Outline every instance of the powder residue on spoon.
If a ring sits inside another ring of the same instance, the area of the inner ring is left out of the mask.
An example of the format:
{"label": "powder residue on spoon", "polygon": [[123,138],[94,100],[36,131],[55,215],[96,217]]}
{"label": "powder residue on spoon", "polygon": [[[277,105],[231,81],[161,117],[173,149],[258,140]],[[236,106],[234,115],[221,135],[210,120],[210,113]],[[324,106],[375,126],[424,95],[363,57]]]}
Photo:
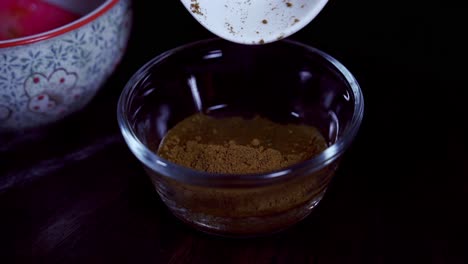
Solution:
{"label": "powder residue on spoon", "polygon": [[190,6],[192,12],[199,15],[203,15],[203,12],[202,14],[200,6],[197,0],[191,0],[192,4]]}

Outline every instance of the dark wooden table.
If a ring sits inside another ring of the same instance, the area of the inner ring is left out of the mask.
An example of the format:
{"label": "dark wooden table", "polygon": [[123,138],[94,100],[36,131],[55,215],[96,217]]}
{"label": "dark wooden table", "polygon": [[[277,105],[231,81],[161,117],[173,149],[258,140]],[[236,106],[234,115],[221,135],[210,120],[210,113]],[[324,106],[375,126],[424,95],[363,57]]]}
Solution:
{"label": "dark wooden table", "polygon": [[55,125],[21,133],[0,136],[0,263],[276,263],[468,263],[467,252],[468,201],[467,86],[461,83],[466,77],[466,62],[457,63],[467,45],[461,38],[466,31],[459,8],[429,1],[403,3],[404,9],[391,2],[357,0],[353,1],[337,0],[331,2],[308,27],[291,37],[326,51],[347,66],[355,75],[363,89],[366,105],[365,118],[358,137],[346,156],[324,199],[313,213],[301,223],[283,233],[256,239],[228,239],[209,236],[195,231],[176,220],[160,201],[139,164],[123,141],[117,126],[115,112],[117,99],[126,81],[146,61],[167,49],[212,35],[193,20],[178,1],[135,1],[135,24],[128,50],[120,66],[88,107]]}

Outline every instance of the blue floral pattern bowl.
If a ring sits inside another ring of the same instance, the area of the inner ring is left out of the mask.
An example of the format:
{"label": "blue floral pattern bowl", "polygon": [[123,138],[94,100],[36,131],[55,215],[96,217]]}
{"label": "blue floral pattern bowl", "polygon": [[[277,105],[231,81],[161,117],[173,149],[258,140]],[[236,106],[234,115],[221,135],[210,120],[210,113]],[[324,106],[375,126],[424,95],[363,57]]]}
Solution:
{"label": "blue floral pattern bowl", "polygon": [[125,52],[131,31],[132,19],[131,0],[101,0],[97,8],[73,22],[57,29],[28,37],[0,41],[0,131],[23,129],[43,125],[57,121],[68,115],[85,107],[110,76],[120,62]]}

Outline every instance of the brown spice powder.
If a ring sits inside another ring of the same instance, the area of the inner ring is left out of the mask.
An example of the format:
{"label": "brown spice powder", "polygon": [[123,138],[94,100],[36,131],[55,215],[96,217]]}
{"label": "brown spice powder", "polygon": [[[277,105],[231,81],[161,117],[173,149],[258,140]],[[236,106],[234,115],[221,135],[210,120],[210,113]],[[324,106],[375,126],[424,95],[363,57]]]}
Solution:
{"label": "brown spice powder", "polygon": [[198,4],[197,0],[191,0],[192,4],[190,6],[191,11],[196,14],[203,15],[203,12],[202,14],[201,9],[199,3]]}
{"label": "brown spice powder", "polygon": [[236,174],[263,173],[287,167],[316,155],[326,147],[326,143],[316,129],[309,126],[281,125],[259,117],[249,120],[238,118],[217,119],[200,114],[197,114],[186,119],[171,129],[159,146],[157,151],[159,155],[177,164],[197,170],[213,173]]}
{"label": "brown spice powder", "polygon": [[226,142],[224,145],[208,144],[199,143],[199,140],[191,140],[181,144],[180,138],[174,136],[167,140],[163,149],[166,153],[168,159],[178,164],[198,170],[214,173],[246,174],[249,173],[258,173],[271,171],[292,165],[304,159],[306,153],[293,154],[283,155],[280,151],[263,146],[258,138],[253,139],[250,145],[240,145],[233,141]]}

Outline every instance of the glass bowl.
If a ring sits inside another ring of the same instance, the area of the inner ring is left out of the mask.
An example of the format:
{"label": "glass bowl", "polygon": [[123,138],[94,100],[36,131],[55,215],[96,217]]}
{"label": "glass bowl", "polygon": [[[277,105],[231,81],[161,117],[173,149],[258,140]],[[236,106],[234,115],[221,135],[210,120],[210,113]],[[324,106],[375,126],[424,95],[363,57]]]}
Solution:
{"label": "glass bowl", "polygon": [[[364,108],[363,96],[355,78],[341,63],[318,49],[296,41],[286,39],[269,44],[256,46],[236,44],[219,38],[198,41],[178,47],[156,56],[135,73],[127,83],[118,102],[117,117],[121,132],[130,150],[142,164],[161,199],[177,218],[201,231],[223,236],[244,237],[263,235],[280,231],[293,225],[308,216],[324,195],[342,156],[353,141],[362,121]],[[282,169],[266,173],[246,174],[217,174],[198,171],[171,162],[157,155],[154,149],[174,125],[196,112],[219,116],[259,114],[275,121],[312,125],[320,131],[328,144],[326,149],[310,159]]]}

